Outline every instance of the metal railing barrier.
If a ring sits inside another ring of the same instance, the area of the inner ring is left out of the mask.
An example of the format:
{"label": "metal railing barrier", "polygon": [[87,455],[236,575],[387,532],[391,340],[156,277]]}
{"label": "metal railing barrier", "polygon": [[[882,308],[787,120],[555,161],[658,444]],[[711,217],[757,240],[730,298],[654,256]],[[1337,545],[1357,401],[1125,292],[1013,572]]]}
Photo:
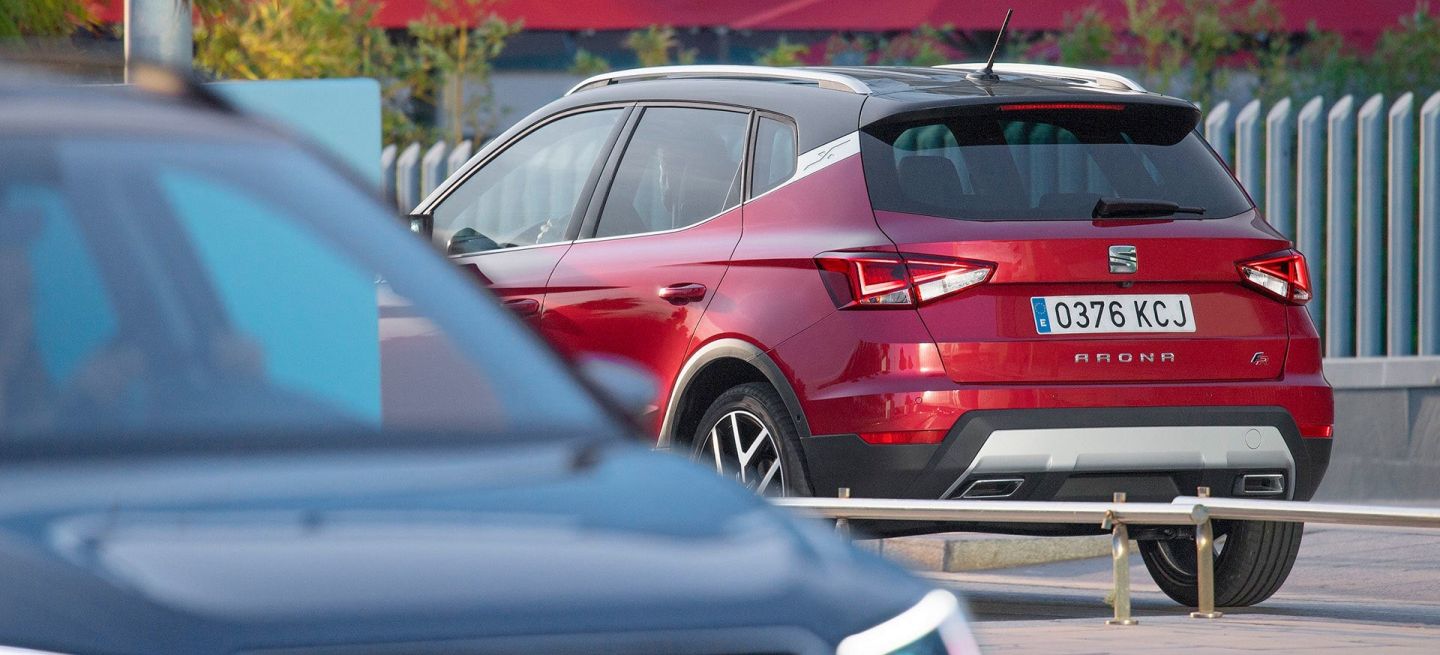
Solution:
{"label": "metal railing barrier", "polygon": [[840,532],[848,537],[850,520],[1056,524],[1098,524],[1112,534],[1114,614],[1107,625],[1133,625],[1138,622],[1131,616],[1129,573],[1130,551],[1128,525],[1189,525],[1195,528],[1197,560],[1197,605],[1191,618],[1214,619],[1223,616],[1214,606],[1214,539],[1212,520],[1237,520],[1309,523],[1377,527],[1400,527],[1440,529],[1440,509],[1353,505],[1294,501],[1222,498],[1210,497],[1208,487],[1199,487],[1196,496],[1177,497],[1170,503],[1128,503],[1123,493],[1117,493],[1112,502],[1011,501],[850,498],[847,487],[840,498],[772,498],[774,504],[836,520]]}

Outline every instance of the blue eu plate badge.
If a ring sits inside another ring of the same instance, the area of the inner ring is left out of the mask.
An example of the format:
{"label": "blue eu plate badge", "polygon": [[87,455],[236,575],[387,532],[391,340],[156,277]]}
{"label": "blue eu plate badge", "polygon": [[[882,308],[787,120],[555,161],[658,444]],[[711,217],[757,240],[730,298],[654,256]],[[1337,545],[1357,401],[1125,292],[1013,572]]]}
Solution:
{"label": "blue eu plate badge", "polygon": [[1046,334],[1051,332],[1051,326],[1046,304],[1044,297],[1031,297],[1037,333]]}

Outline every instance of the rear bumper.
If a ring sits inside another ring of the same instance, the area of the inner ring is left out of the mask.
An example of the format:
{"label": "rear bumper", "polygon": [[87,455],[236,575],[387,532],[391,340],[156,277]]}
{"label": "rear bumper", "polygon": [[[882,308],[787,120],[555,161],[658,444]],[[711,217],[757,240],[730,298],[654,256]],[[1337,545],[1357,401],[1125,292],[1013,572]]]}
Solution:
{"label": "rear bumper", "polygon": [[987,410],[967,411],[949,430],[942,443],[931,445],[869,445],[853,434],[815,436],[802,441],[814,492],[822,496],[834,495],[839,487],[849,487],[853,496],[931,499],[957,497],[975,480],[1016,479],[1022,482],[1009,500],[1108,500],[1114,491],[1125,491],[1130,501],[1165,501],[1207,485],[1215,496],[1236,496],[1241,475],[1284,475],[1284,499],[1309,500],[1318,488],[1329,462],[1331,439],[1302,438],[1292,414],[1282,407],[1182,406]]}

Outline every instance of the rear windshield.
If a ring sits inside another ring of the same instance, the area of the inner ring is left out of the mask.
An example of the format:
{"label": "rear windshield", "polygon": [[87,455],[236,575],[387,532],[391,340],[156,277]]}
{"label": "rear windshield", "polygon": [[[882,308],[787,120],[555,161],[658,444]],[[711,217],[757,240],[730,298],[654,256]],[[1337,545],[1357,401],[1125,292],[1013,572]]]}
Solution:
{"label": "rear windshield", "polygon": [[989,106],[942,116],[871,126],[862,133],[862,151],[872,203],[876,209],[963,219],[1000,220],[1092,219],[1101,198],[1169,202],[1204,213],[1177,213],[1166,217],[1186,219],[1230,217],[1248,210],[1252,204],[1194,130],[1197,114],[1190,109],[1139,105],[1088,105],[1083,108],[1055,108],[1054,104]]}

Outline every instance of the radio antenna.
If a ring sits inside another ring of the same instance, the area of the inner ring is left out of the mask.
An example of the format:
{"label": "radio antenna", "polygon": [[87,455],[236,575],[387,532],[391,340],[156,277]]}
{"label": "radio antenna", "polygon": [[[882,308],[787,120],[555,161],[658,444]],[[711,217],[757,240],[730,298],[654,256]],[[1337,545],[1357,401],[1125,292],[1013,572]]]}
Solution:
{"label": "radio antenna", "polygon": [[993,73],[993,69],[994,63],[998,53],[998,50],[1005,37],[1009,22],[1013,13],[1013,9],[1007,9],[1007,12],[991,52],[984,68],[979,72],[972,75],[976,79],[991,82],[999,80],[999,76]]}

